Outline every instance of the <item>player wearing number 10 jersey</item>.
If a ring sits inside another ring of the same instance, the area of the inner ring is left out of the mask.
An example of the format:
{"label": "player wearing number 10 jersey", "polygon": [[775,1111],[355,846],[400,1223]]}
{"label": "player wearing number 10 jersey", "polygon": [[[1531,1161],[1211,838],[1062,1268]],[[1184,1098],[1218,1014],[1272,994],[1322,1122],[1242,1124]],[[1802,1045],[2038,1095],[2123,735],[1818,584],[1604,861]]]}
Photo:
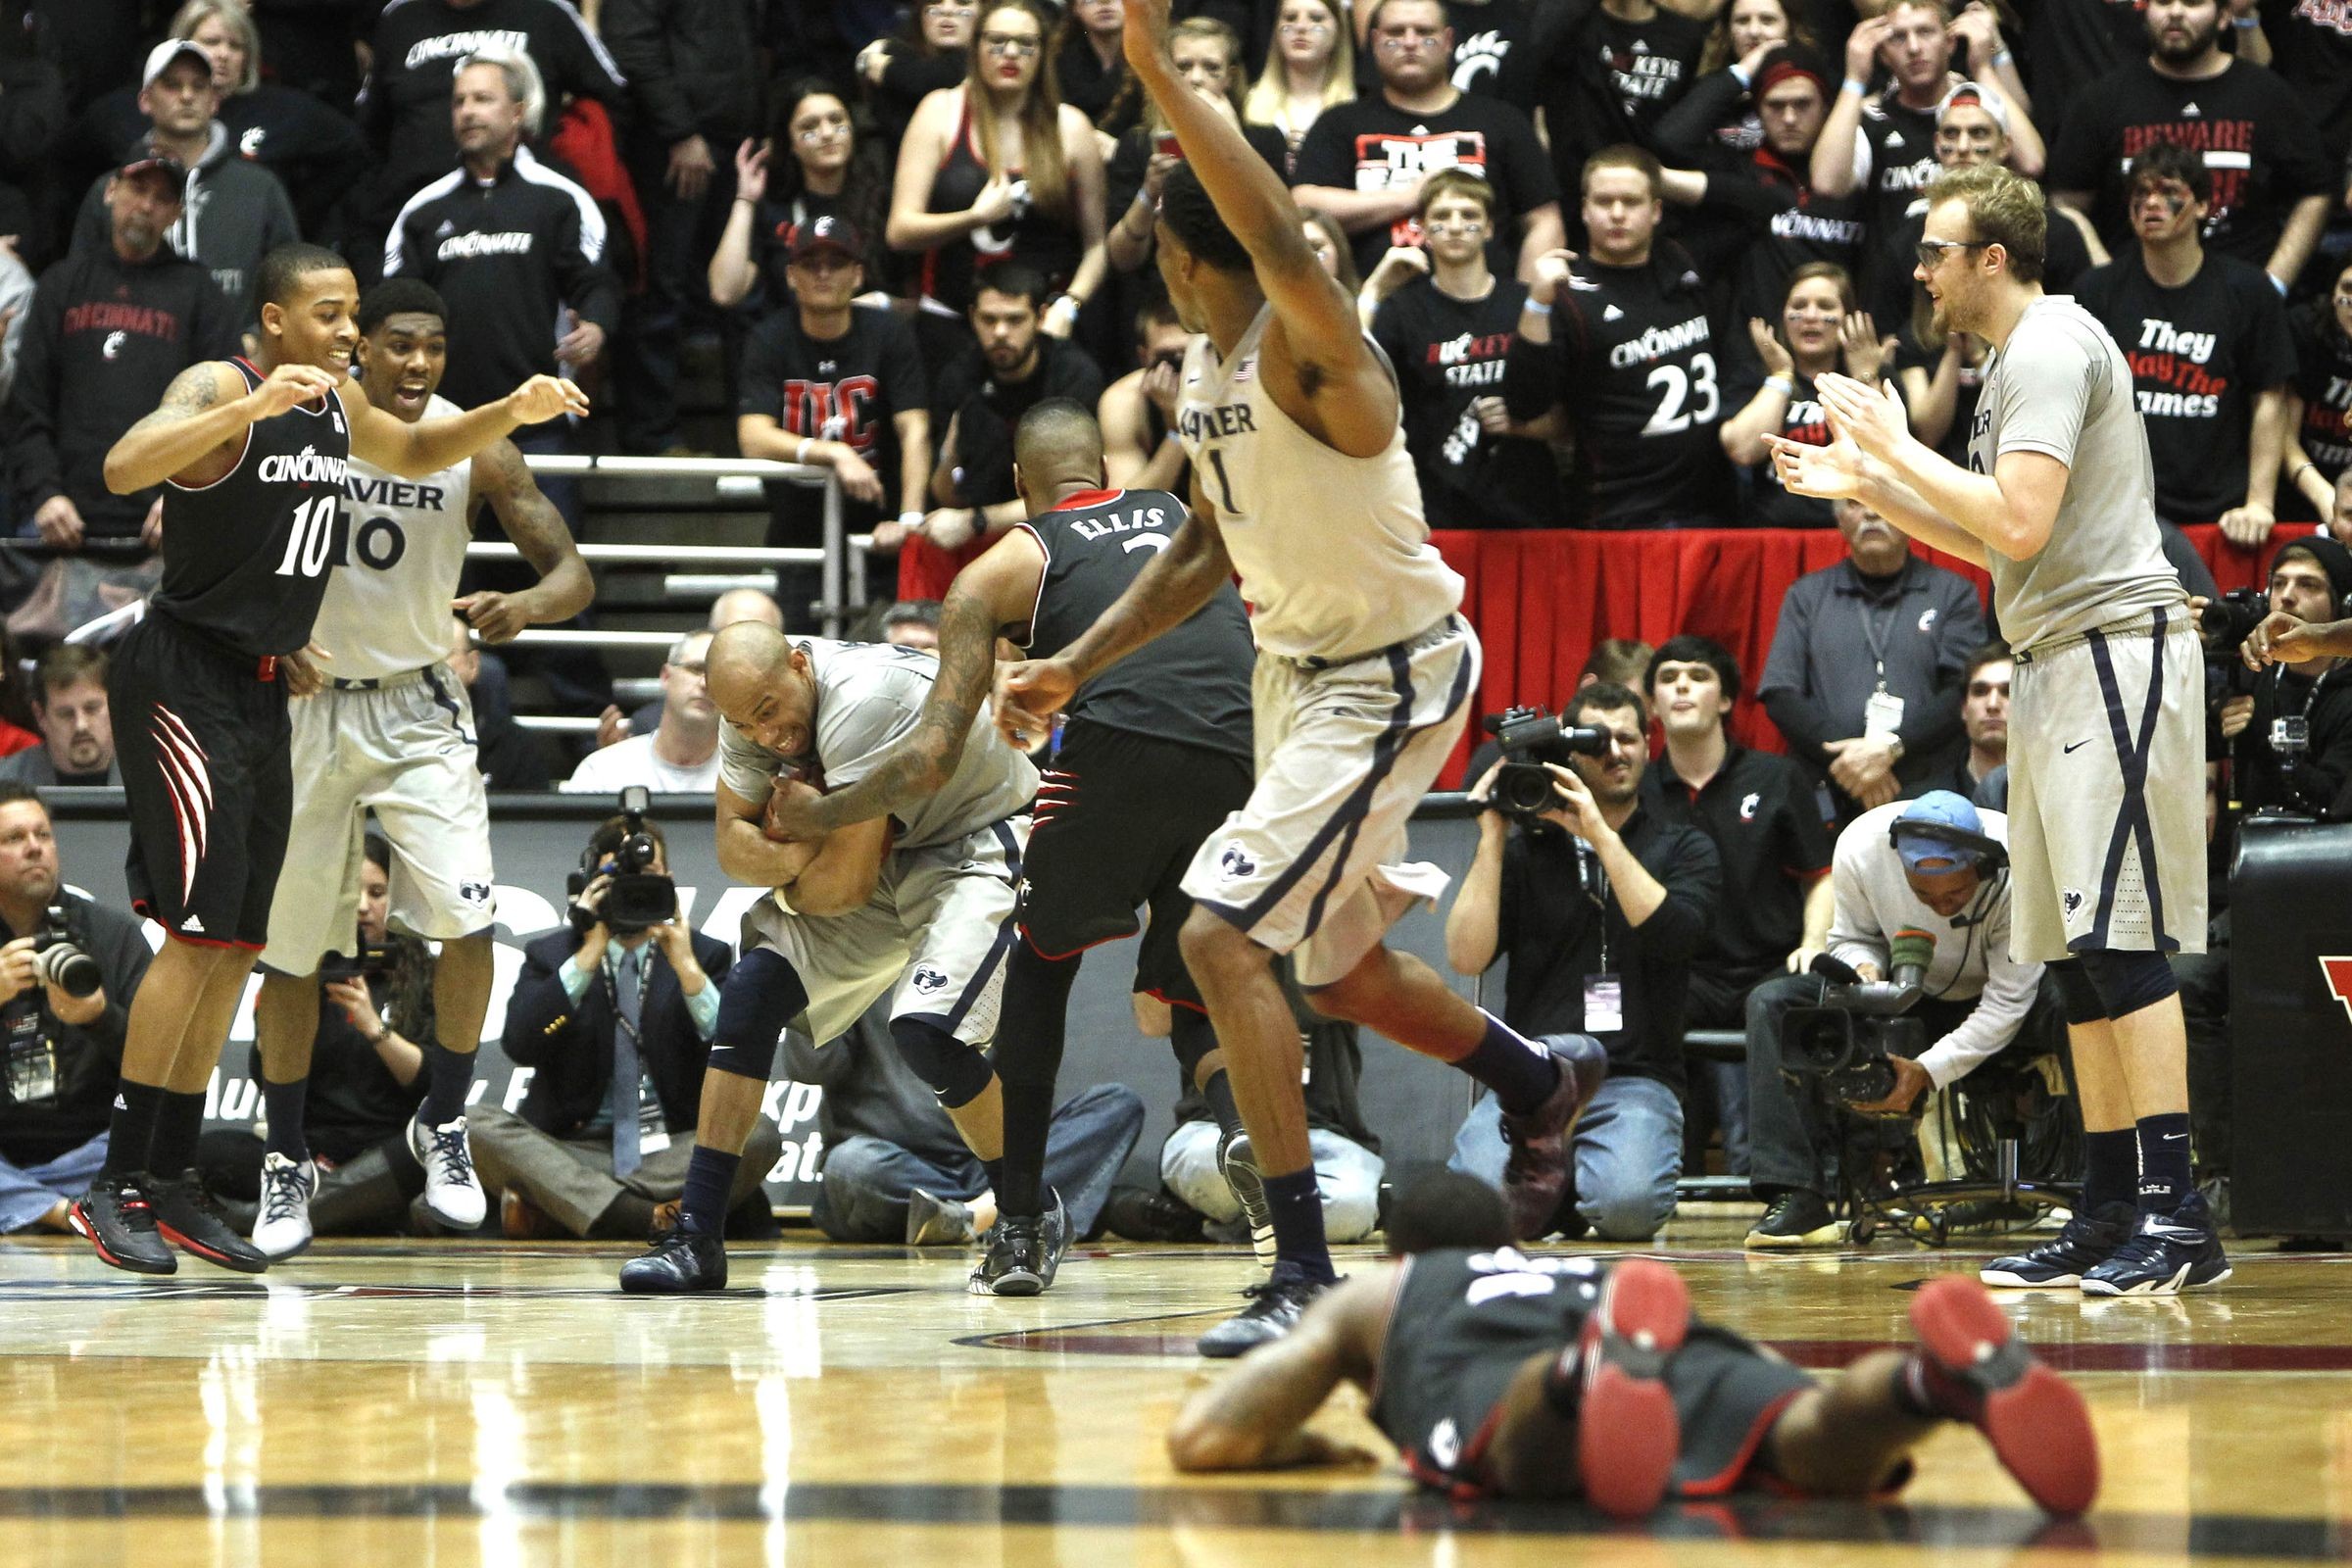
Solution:
{"label": "player wearing number 10 jersey", "polygon": [[349,459],[357,456],[416,478],[469,457],[519,426],[586,407],[576,386],[536,376],[497,405],[412,426],[372,407],[350,379],[358,287],[342,258],[319,247],[295,244],[269,253],[257,276],[262,346],[254,361],[202,362],[177,375],[159,409],[127,430],[105,460],[108,487],[123,494],[165,482],[163,584],[114,662],[110,694],[132,837],[126,875],[136,906],[163,925],[168,938],[133,1000],[105,1166],[71,1217],[109,1264],[150,1274],[175,1271],[172,1242],[214,1263],[257,1273],[267,1260],[233,1232],[203,1191],[191,1167],[207,1086],[262,942],[287,837],[292,793],[287,698],[317,689],[319,651],[308,645],[336,540]]}
{"label": "player wearing number 10 jersey", "polygon": [[[537,487],[514,443],[500,440],[472,458],[413,481],[354,456],[348,468],[349,537],[334,553],[315,635],[335,656],[326,689],[292,710],[293,803],[286,859],[305,874],[280,878],[271,906],[255,1019],[269,1129],[254,1245],[271,1259],[292,1255],[312,1239],[308,1205],[318,1186],[303,1113],[325,953],[355,951],[365,818],[372,810],[391,847],[389,920],[397,930],[441,944],[434,971],[436,1040],[424,1044],[428,1092],[409,1137],[426,1172],[425,1203],[445,1223],[467,1229],[483,1220],[486,1202],[472,1172],[463,1114],[493,979],[493,874],[485,793],[466,689],[445,664],[454,608],[485,645],[509,642],[528,624],[567,618],[590,603],[594,583],[559,514]],[[460,412],[435,394],[447,366],[446,306],[429,284],[399,276],[370,288],[359,305],[358,369],[368,402],[409,424]],[[542,580],[523,592],[457,595],[474,511],[485,501]]]}
{"label": "player wearing number 10 jersey", "polygon": [[1619,147],[1594,154],[1584,170],[1582,206],[1590,256],[1555,250],[1540,259],[1505,365],[1503,394],[1510,418],[1531,422],[1563,404],[1575,429],[1586,526],[1608,528],[1724,526],[1736,521],[1732,469],[1721,445],[1723,355],[1711,332],[1702,286],[1680,248],[1652,242],[1661,215],[1662,174],[1653,156],[1637,148]]}

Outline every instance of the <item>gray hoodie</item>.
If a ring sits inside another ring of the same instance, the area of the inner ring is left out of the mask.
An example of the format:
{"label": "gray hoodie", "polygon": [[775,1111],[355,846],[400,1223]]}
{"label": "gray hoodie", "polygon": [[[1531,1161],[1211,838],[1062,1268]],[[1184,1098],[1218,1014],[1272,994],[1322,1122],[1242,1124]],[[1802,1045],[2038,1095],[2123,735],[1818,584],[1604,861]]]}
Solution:
{"label": "gray hoodie", "polygon": [[[252,296],[261,259],[272,248],[301,239],[290,198],[277,177],[256,163],[238,156],[222,122],[212,122],[207,149],[187,176],[181,217],[167,233],[174,253],[205,265],[229,301],[240,323],[250,324],[258,318],[258,305]],[[101,175],[88,191],[75,222],[74,247],[110,244],[111,226],[103,196],[108,175]],[[149,137],[139,147],[151,150]]]}

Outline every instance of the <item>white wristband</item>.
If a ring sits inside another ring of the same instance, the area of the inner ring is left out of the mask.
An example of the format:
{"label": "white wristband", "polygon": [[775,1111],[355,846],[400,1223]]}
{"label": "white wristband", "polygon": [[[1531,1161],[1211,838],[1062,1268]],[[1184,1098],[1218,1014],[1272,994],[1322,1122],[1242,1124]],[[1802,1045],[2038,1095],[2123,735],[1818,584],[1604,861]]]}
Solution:
{"label": "white wristband", "polygon": [[1859,97],[1867,92],[1867,82],[1849,76],[1842,81],[1839,90],[1840,94],[1849,94]]}
{"label": "white wristband", "polygon": [[802,437],[793,462],[797,465],[804,465],[807,459],[807,455],[813,438],[808,437]]}
{"label": "white wristband", "polygon": [[902,527],[911,530],[919,529],[923,522],[926,514],[919,511],[909,511],[900,514],[897,520]]}
{"label": "white wristband", "polygon": [[1793,396],[1794,384],[1792,377],[1786,373],[1776,373],[1767,376],[1762,383],[1763,388],[1778,392],[1785,397]]}
{"label": "white wristband", "polygon": [[1545,303],[1540,303],[1531,297],[1523,303],[1523,312],[1539,316],[1547,317],[1552,313],[1553,308],[1551,304]]}

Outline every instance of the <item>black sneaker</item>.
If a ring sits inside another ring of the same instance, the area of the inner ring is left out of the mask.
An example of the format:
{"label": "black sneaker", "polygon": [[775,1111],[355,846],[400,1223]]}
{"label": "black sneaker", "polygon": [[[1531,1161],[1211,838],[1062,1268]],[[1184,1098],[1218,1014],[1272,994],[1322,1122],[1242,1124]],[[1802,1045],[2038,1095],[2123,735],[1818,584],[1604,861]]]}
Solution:
{"label": "black sneaker", "polygon": [[1843,1228],[1833,1216],[1821,1196],[1797,1188],[1785,1191],[1771,1203],[1765,1216],[1746,1236],[1743,1244],[1750,1249],[1788,1250],[1837,1246],[1843,1240]]}
{"label": "black sneaker", "polygon": [[1102,1211],[1102,1224],[1109,1233],[1134,1242],[1198,1244],[1203,1240],[1202,1216],[1164,1188],[1115,1187]]}
{"label": "black sneaker", "polygon": [[1278,1272],[1270,1281],[1246,1288],[1243,1294],[1251,1298],[1250,1306],[1210,1330],[1198,1341],[1199,1353],[1208,1358],[1233,1358],[1285,1336],[1298,1321],[1306,1307],[1337,1281],[1319,1281]]}
{"label": "black sneaker", "polygon": [[137,1175],[100,1175],[69,1210],[69,1221],[75,1231],[91,1241],[102,1261],[116,1268],[151,1275],[170,1275],[176,1272],[176,1256],[162,1238]]}
{"label": "black sneaker", "polygon": [[2075,1213],[2055,1237],[2019,1254],[1997,1258],[1980,1270],[1980,1282],[1996,1289],[2060,1289],[2077,1287],[2090,1270],[2110,1258],[2129,1241],[2137,1217],[2133,1204],[2119,1201],[2106,1204],[2090,1214]]}
{"label": "black sneaker", "polygon": [[1570,1174],[1570,1131],[1580,1109],[1606,1077],[1608,1066],[1604,1049],[1589,1036],[1562,1034],[1541,1038],[1560,1069],[1558,1086],[1541,1106],[1523,1114],[1503,1113],[1500,1126],[1509,1150],[1501,1185],[1515,1240],[1534,1240],[1545,1234],[1568,1189]]}
{"label": "black sneaker", "polygon": [[1218,1152],[1219,1169],[1239,1204],[1248,1227],[1251,1249],[1259,1267],[1270,1275],[1278,1256],[1270,1206],[1250,1139],[1245,1131],[1223,1141]]}
{"label": "black sneaker", "polygon": [[2082,1275],[2081,1284],[2084,1296],[2167,1296],[2227,1281],[2232,1272],[2204,1198],[2192,1195],[2169,1214],[2140,1214],[2135,1231],[2114,1254]]}
{"label": "black sneaker", "polygon": [[162,1239],[205,1260],[241,1273],[258,1274],[266,1271],[270,1259],[240,1234],[204,1186],[199,1174],[193,1168],[174,1178],[149,1177],[144,1190]]}
{"label": "black sneaker", "polygon": [[727,1282],[727,1259],[721,1240],[682,1221],[657,1240],[648,1253],[625,1263],[619,1273],[620,1288],[628,1294],[690,1294],[723,1289]]}

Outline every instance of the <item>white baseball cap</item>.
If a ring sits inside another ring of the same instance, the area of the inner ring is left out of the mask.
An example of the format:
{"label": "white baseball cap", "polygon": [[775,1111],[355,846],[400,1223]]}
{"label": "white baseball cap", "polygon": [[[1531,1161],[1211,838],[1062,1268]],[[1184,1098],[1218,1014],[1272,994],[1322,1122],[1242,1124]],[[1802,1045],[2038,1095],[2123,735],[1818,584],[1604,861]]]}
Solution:
{"label": "white baseball cap", "polygon": [[157,44],[148,54],[142,77],[142,87],[153,85],[172,64],[183,57],[191,59],[203,68],[209,81],[213,70],[211,58],[206,52],[190,40],[178,38],[168,38]]}

